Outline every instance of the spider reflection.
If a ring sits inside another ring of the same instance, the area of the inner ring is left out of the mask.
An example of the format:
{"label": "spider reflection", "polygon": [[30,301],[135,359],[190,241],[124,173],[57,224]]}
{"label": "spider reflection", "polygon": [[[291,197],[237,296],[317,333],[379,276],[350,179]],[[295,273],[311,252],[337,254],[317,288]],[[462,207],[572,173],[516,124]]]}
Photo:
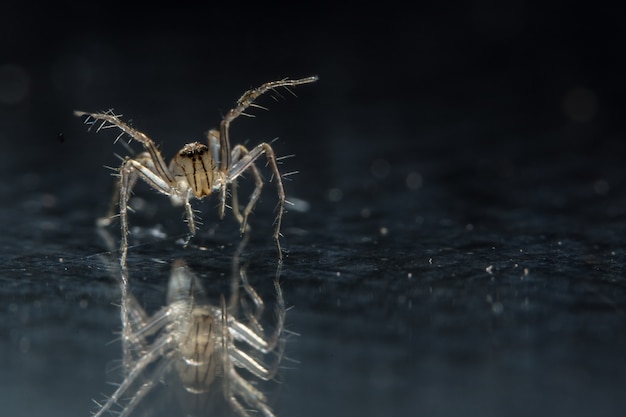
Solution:
{"label": "spider reflection", "polygon": [[[172,266],[168,285],[166,306],[149,316],[128,289],[128,270],[122,268],[122,334],[124,379],[111,396],[101,406],[94,416],[99,417],[110,411],[122,417],[127,416],[163,381],[174,382],[182,388],[184,406],[204,415],[211,402],[220,400],[220,395],[238,416],[247,417],[254,411],[266,417],[274,416],[265,396],[249,379],[270,380],[275,375],[284,349],[282,334],[286,311],[277,274],[273,284],[276,292],[275,329],[268,335],[259,322],[264,310],[264,302],[248,281],[245,268],[239,267],[239,249],[234,258],[230,297],[228,303],[223,294],[219,298],[219,304],[211,304],[198,278],[182,260],[175,261]],[[266,363],[263,358],[274,356],[271,364]]]}

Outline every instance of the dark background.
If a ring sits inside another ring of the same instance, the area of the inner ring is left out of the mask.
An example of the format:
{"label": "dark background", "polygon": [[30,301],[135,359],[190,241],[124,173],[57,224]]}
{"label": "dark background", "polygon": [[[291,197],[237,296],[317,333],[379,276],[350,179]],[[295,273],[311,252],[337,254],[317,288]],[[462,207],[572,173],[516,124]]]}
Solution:
{"label": "dark background", "polygon": [[[284,218],[283,245],[288,252],[283,273],[288,329],[300,335],[289,339],[288,356],[278,384],[264,384],[277,416],[393,416],[521,415],[620,416],[626,408],[626,335],[624,253],[626,202],[624,115],[624,7],[590,4],[475,1],[455,4],[417,4],[411,9],[389,3],[328,7],[317,3],[178,5],[134,7],[112,3],[49,4],[5,3],[0,14],[0,130],[2,261],[0,268],[0,407],[10,416],[85,416],[95,408],[91,400],[113,392],[106,369],[121,354],[113,333],[119,329],[117,288],[106,267],[107,251],[93,221],[107,210],[113,180],[105,166],[118,166],[117,154],[128,154],[111,133],[92,134],[71,111],[115,109],[158,143],[169,158],[186,142],[201,140],[246,89],[270,80],[319,75],[317,84],[298,87],[283,100],[260,100],[270,111],[234,123],[231,136],[236,143],[271,141],[278,155],[296,155],[283,161],[283,172],[299,171],[286,184],[288,197],[297,204]],[[170,262],[181,256],[212,285],[228,274],[231,254],[238,240],[232,217],[217,222],[214,199],[196,205],[204,221],[201,232],[185,250],[177,241],[186,233],[181,211],[143,186],[136,191],[146,207],[130,218],[134,230],[129,264],[136,292],[148,306],[162,304]],[[252,218],[253,241],[246,250],[252,283],[270,300],[275,253],[270,237],[274,187],[269,183]]]}

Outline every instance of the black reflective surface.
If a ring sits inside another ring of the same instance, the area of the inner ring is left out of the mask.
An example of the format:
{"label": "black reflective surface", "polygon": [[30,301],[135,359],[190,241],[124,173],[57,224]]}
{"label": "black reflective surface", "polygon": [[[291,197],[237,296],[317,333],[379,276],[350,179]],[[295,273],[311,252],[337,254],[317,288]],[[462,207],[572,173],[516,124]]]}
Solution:
{"label": "black reflective surface", "polygon": [[[617,23],[618,11],[575,10],[521,3],[509,10],[476,3],[451,11],[429,7],[416,14],[359,9],[359,13],[314,11],[280,19],[238,10],[143,10],[142,31],[134,26],[136,11],[118,17],[119,29],[98,9],[86,10],[83,19],[45,31],[43,15],[16,11],[18,37],[2,41],[7,53],[0,69],[2,172],[0,300],[0,407],[11,416],[85,416],[96,409],[92,401],[112,392],[110,368],[122,355],[114,333],[119,330],[118,287],[105,266],[106,248],[95,227],[95,219],[107,210],[113,179],[103,166],[118,166],[116,154],[128,154],[111,134],[90,134],[71,111],[114,108],[160,144],[166,157],[216,124],[244,90],[267,80],[318,74],[319,83],[297,89],[298,98],[261,102],[272,110],[233,124],[232,140],[252,144],[271,140],[278,155],[296,155],[283,161],[283,172],[299,171],[285,187],[295,206],[284,216],[283,245],[288,252],[282,274],[291,335],[279,382],[262,385],[277,416],[395,416],[520,415],[619,416],[626,408],[623,391],[626,381],[626,283],[624,274],[626,194],[622,64],[619,58],[624,27]],[[145,186],[135,192],[145,206],[131,217],[132,240],[129,261],[135,291],[154,309],[163,303],[170,262],[181,257],[218,292],[227,274],[238,237],[232,216],[219,223],[214,198],[196,205],[203,219],[202,230],[187,249],[178,242],[186,235],[182,212]],[[252,218],[253,240],[245,252],[253,284],[270,295],[276,255],[271,236],[275,191],[269,183]],[[259,15],[268,18],[261,28],[253,25]],[[46,48],[34,49],[47,34]]]}

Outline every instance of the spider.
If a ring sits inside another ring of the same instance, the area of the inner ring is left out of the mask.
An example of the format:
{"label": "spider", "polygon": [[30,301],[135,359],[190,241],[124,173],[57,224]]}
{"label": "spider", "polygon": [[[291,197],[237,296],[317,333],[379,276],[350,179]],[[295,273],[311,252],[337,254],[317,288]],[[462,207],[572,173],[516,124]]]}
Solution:
{"label": "spider", "polygon": [[[259,411],[264,417],[275,417],[274,413],[268,405],[266,396],[240,373],[238,368],[261,380],[269,380],[274,377],[283,354],[285,341],[282,335],[286,311],[279,279],[280,265],[273,283],[276,293],[275,330],[267,335],[259,322],[264,310],[264,302],[248,281],[245,268],[239,267],[238,257],[234,257],[230,299],[227,304],[223,293],[220,297],[219,305],[210,304],[206,293],[197,277],[182,260],[176,260],[172,265],[167,293],[167,304],[150,317],[128,289],[128,271],[123,266],[121,275],[122,303],[122,334],[124,379],[114,392],[100,407],[94,416],[99,417],[119,406],[119,417],[128,417],[140,404],[151,405],[156,396],[151,396],[149,401],[141,402],[163,381],[169,389],[182,395],[182,406],[195,412],[206,412],[209,407],[215,407],[220,395],[239,417],[251,417],[249,410]],[[276,355],[274,362],[268,366],[261,358],[270,354]]]}
{"label": "spider", "polygon": [[[85,123],[93,125],[100,121],[97,131],[107,128],[118,128],[121,132],[116,141],[125,134],[142,144],[146,151],[134,158],[126,157],[119,169],[119,180],[114,201],[119,203],[119,212],[121,227],[121,251],[120,262],[123,267],[126,263],[128,248],[128,204],[131,192],[137,180],[141,179],[157,191],[170,197],[172,204],[176,206],[183,205],[191,237],[196,233],[196,223],[190,200],[194,198],[201,200],[215,192],[219,192],[219,217],[223,219],[225,211],[228,185],[232,187],[232,210],[240,226],[242,235],[248,228],[248,218],[260,196],[264,181],[255,163],[258,158],[264,154],[272,171],[272,179],[277,186],[278,203],[273,236],[278,252],[279,264],[283,258],[279,239],[281,235],[280,230],[286,199],[281,176],[274,151],[269,143],[261,143],[250,150],[240,144],[231,147],[229,132],[230,124],[241,115],[249,115],[244,112],[250,107],[264,108],[253,103],[259,96],[282,87],[286,88],[317,81],[316,75],[296,80],[286,79],[269,82],[247,91],[240,97],[235,106],[222,119],[219,130],[213,129],[207,133],[208,145],[197,142],[186,144],[167,165],[159,149],[149,137],[120,120],[120,116],[110,111],[102,113],[74,112],[76,116],[85,117]],[[245,172],[251,172],[255,182],[255,187],[242,213],[239,207],[236,189],[236,180]],[[99,223],[105,225],[110,223],[110,218]]]}

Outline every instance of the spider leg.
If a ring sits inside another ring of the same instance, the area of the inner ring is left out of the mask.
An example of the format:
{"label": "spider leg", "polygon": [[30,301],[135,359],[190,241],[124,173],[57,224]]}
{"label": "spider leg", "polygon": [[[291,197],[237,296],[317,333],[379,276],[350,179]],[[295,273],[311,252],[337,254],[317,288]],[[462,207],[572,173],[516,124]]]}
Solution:
{"label": "spider leg", "polygon": [[233,340],[228,328],[228,312],[224,295],[222,294],[220,298],[221,314],[221,344],[220,348],[221,352],[221,360],[223,368],[223,392],[225,398],[241,417],[249,417],[247,412],[243,408],[234,395],[233,386],[231,379],[233,374],[237,377],[239,377],[230,359],[230,351],[229,347],[233,344]]}
{"label": "spider leg", "polygon": [[[101,227],[109,226],[116,215],[119,202],[120,198],[120,181],[114,181],[114,189],[110,204],[106,215],[97,219],[97,225]],[[147,166],[150,161],[149,153],[145,152],[137,156],[136,160]],[[129,184],[131,191],[134,187],[138,178],[136,175],[131,180]],[[115,176],[119,177],[119,174],[115,174]]]}
{"label": "spider leg", "polygon": [[[122,268],[125,268],[128,249],[128,236],[129,232],[128,223],[128,205],[133,185],[137,182],[137,177],[141,178],[153,188],[162,193],[171,196],[174,191],[171,185],[172,184],[158,174],[151,162],[151,159],[141,160],[136,160],[128,158],[124,160],[120,169],[120,192],[119,205],[121,229],[120,262]],[[186,207],[190,230],[195,233],[195,224],[193,220],[193,212],[191,209],[188,196],[186,196],[184,202]]]}
{"label": "spider leg", "polygon": [[[129,337],[135,346],[143,346],[143,351],[147,350],[145,341],[147,337],[154,335],[163,329],[167,325],[172,313],[171,309],[167,307],[163,307],[153,315],[148,317],[144,310],[140,307],[136,298],[131,296],[129,299],[129,306],[131,309],[130,320],[132,329],[132,333]],[[140,320],[136,322],[136,324],[134,320]]]}
{"label": "spider leg", "polygon": [[[245,272],[246,266],[238,268],[238,276],[234,269],[231,285],[231,297],[229,307],[229,312],[233,315],[237,315],[240,305],[249,327],[258,334],[263,334],[263,328],[260,323],[260,319],[264,309],[264,305],[263,301],[256,291],[250,286]],[[241,285],[250,299],[255,307],[251,307],[244,297],[240,296],[240,279],[241,277]]]}
{"label": "spider leg", "polygon": [[273,378],[277,371],[284,352],[285,344],[282,340],[276,353],[276,358],[270,366],[254,358],[243,351],[233,347],[230,352],[232,363],[241,368],[245,369],[257,377],[263,380],[269,380]]}
{"label": "spider leg", "polygon": [[220,125],[220,170],[227,171],[231,165],[230,143],[229,136],[229,131],[230,123],[238,117],[243,114],[246,109],[251,106],[256,99],[267,92],[280,87],[290,87],[313,82],[317,80],[317,76],[314,76],[296,80],[286,79],[265,83],[258,87],[247,91],[240,97],[235,108],[231,109],[224,117]]}
{"label": "spider leg", "polygon": [[122,268],[120,287],[122,295],[121,304],[122,337],[123,363],[125,371],[128,372],[139,359],[149,351],[149,345],[146,338],[159,332],[166,326],[170,313],[170,308],[163,308],[150,317],[146,313],[132,293],[130,293],[127,268]]}
{"label": "spider leg", "polygon": [[[219,203],[218,214],[220,219],[223,219],[226,211],[227,191],[227,184],[224,180],[224,176],[222,170],[215,173],[217,178],[213,184],[213,190],[219,189]],[[220,145],[220,132],[214,129],[212,129],[207,132],[208,145],[212,161],[218,166],[220,165],[220,154],[221,150]]]}
{"label": "spider leg", "polygon": [[[237,414],[241,417],[250,417],[250,414],[246,410],[236,396],[242,397],[245,403],[259,410],[266,417],[276,417],[266,403],[266,399],[265,395],[239,375],[234,365],[239,362],[238,355],[239,350],[233,345],[233,337],[229,331],[229,325],[232,319],[229,317],[224,296],[220,296],[221,314],[221,349],[223,369],[224,376],[223,381],[223,389],[225,398]],[[231,358],[232,354],[236,358]]]}
{"label": "spider leg", "polygon": [[139,387],[128,403],[124,406],[123,410],[119,413],[118,417],[128,417],[142,400],[154,387],[166,370],[170,364],[167,360],[162,360],[151,373],[150,377]]}
{"label": "spider leg", "polygon": [[[238,184],[236,178],[230,182],[231,188],[231,208],[233,213],[240,225],[243,223],[243,217],[240,210],[238,194]],[[236,146],[233,150],[231,156],[231,164],[236,164],[241,157],[241,148],[246,148],[242,146]]]}
{"label": "spider leg", "polygon": [[[150,318],[133,295],[129,292],[128,283],[128,273],[126,268],[122,266],[121,280],[120,284],[122,295],[121,306],[122,328],[122,342],[124,373],[125,378],[114,393],[94,416],[98,417],[112,406],[117,403],[120,399],[139,377],[149,364],[157,360],[170,341],[168,335],[159,336],[152,345],[148,345],[146,337],[156,333],[163,329],[169,316],[169,308],[163,308]],[[128,404],[126,404],[119,416],[128,416],[145,395],[152,389],[155,383],[166,368],[167,361],[163,361],[152,373],[151,377],[138,388]]]}
{"label": "spider leg", "polygon": [[245,298],[242,297],[240,301],[249,324],[257,333],[263,333],[263,328],[260,323],[260,319],[264,311],[265,307],[264,303],[262,299],[250,284],[247,278],[246,268],[241,268],[240,272],[240,276],[243,288],[248,296],[252,301],[254,308],[250,307]]}
{"label": "spider leg", "polygon": [[[286,198],[281,176],[278,167],[275,154],[271,146],[267,143],[261,143],[245,154],[239,161],[234,164],[228,172],[228,182],[232,182],[245,171],[249,169],[256,173],[254,162],[264,153],[272,171],[273,179],[276,185],[278,197],[277,213],[274,225],[275,225],[274,238],[279,257],[279,262],[282,262],[283,257],[279,239],[280,239],[280,230],[282,221],[282,217],[285,210],[285,200]],[[257,187],[250,198],[250,201],[245,210],[251,210],[258,199],[256,192],[260,192],[257,182]],[[244,220],[246,216],[246,212],[244,210]],[[242,147],[244,149],[242,145],[237,145]]]}
{"label": "spider leg", "polygon": [[[232,196],[232,202],[233,212],[240,224],[240,233],[244,233],[248,228],[247,220],[250,214],[254,208],[261,194],[264,184],[262,176],[252,159],[248,164],[247,168],[252,172],[255,182],[255,188],[246,206],[242,215],[239,208],[236,179],[231,180]],[[234,166],[237,166],[242,157],[245,158],[250,152],[244,145],[236,145],[233,150],[232,155]]]}
{"label": "spider leg", "polygon": [[219,206],[219,215],[220,219],[223,219],[225,214],[226,203],[227,197],[227,187],[226,183],[222,183],[220,187],[220,195],[219,197],[220,201]]}
{"label": "spider leg", "polygon": [[[123,368],[125,372],[128,372],[136,360],[136,356],[144,353],[147,349],[147,343],[146,338],[135,331],[135,327],[140,328],[144,323],[148,322],[149,318],[134,296],[129,292],[128,283],[128,272],[126,268],[120,268],[120,265],[107,257],[102,257],[112,277],[119,280],[121,298],[120,302],[121,334],[121,340],[123,356]],[[111,253],[116,249],[111,235],[107,229],[99,228],[98,232],[105,242],[106,246]]]}
{"label": "spider leg", "polygon": [[284,326],[286,311],[283,295],[279,283],[276,279],[274,283],[277,294],[276,299],[276,322],[274,327],[274,331],[271,335],[267,336],[255,330],[233,318],[229,318],[229,326],[231,333],[236,340],[243,341],[257,350],[266,353],[271,352],[278,345]]}
{"label": "spider leg", "polygon": [[119,197],[120,191],[119,192],[120,185],[119,181],[114,181],[114,189],[112,197],[106,215],[97,219],[96,224],[101,227],[109,226],[111,224],[112,220],[116,215],[116,209],[118,205],[119,201]]}
{"label": "spider leg", "polygon": [[195,215],[190,201],[192,192],[190,188],[185,195],[183,202],[185,208],[186,218],[191,236],[188,237],[187,242],[191,237],[195,235],[196,229]]}
{"label": "spider leg", "polygon": [[[230,183],[231,191],[231,208],[235,217],[241,226],[243,224],[244,220],[243,216],[242,216],[239,204],[238,191],[238,186],[236,178]],[[242,229],[240,225],[240,234]]]}
{"label": "spider leg", "polygon": [[[143,133],[131,127],[119,119],[119,117],[113,114],[103,113],[91,113],[79,111],[75,111],[74,114],[80,117],[87,116],[86,123],[91,119],[94,121],[102,119],[103,123],[98,129],[99,130],[110,126],[114,126],[118,128],[123,132],[127,134],[133,139],[143,144],[153,162],[155,174],[172,184],[174,180],[160,152],[154,142],[147,136]],[[105,124],[109,122],[109,126]]]}
{"label": "spider leg", "polygon": [[241,256],[249,240],[249,233],[244,233],[232,257],[231,270],[230,297],[227,306],[227,310],[229,314],[236,317],[238,313],[238,302],[240,298],[239,293],[240,281],[241,261]]}
{"label": "spider leg", "polygon": [[239,375],[235,369],[236,368],[231,368],[228,373],[228,378],[227,378],[232,386],[232,390],[229,394],[228,400],[230,401],[231,405],[240,416],[245,417],[249,417],[250,415],[243,407],[235,395],[239,396],[244,400],[246,404],[261,412],[266,417],[275,417],[275,415],[266,403],[267,399],[265,395]]}
{"label": "spider leg", "polygon": [[115,404],[117,404],[121,398],[143,372],[149,364],[155,361],[161,354],[161,352],[169,342],[169,335],[157,339],[148,352],[137,361],[127,374],[124,380],[97,413],[94,414],[94,417],[100,417]]}
{"label": "spider leg", "polygon": [[[266,354],[272,352],[276,353],[276,357],[271,366],[263,363],[241,350],[233,346],[230,353],[231,358],[234,364],[247,370],[259,378],[265,380],[273,378],[277,371],[285,349],[285,341],[281,336],[284,326],[286,311],[281,288],[277,277],[274,281],[277,296],[276,305],[276,322],[274,331],[270,336],[265,336],[257,318],[248,316],[252,324],[246,325],[234,319],[229,319],[229,329],[234,339],[248,344],[256,350]],[[262,300],[245,280],[244,287],[249,287],[246,291],[252,291],[256,295],[256,299],[259,303],[258,306],[262,306]],[[246,277],[242,274],[242,280]]]}
{"label": "spider leg", "polygon": [[[280,343],[275,364],[269,367],[234,347],[235,351],[231,353],[237,365],[247,369],[261,379],[271,379],[278,368],[284,349],[284,341],[280,339],[284,325],[286,311],[282,294],[278,279],[280,274],[278,271],[274,282],[277,293],[276,314],[276,322],[273,334],[269,336],[265,336],[263,328],[259,322],[265,307],[263,300],[248,281],[245,266],[240,267],[240,256],[249,238],[246,232],[233,257],[231,285],[231,296],[228,307],[228,311],[231,315],[228,319],[230,333],[234,339],[245,343],[262,353],[269,353],[274,351],[276,346]],[[234,318],[237,314],[238,302],[241,302],[247,322],[246,326]],[[243,302],[240,292],[240,285],[252,301],[253,307]]]}

